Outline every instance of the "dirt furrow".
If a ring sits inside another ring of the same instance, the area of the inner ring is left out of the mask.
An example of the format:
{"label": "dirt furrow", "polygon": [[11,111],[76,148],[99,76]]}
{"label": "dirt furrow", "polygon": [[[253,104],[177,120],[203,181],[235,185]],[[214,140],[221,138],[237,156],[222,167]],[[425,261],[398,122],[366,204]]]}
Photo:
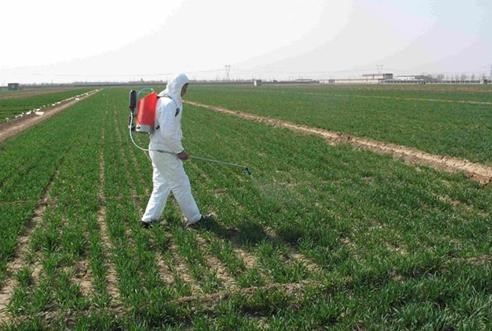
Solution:
{"label": "dirt furrow", "polygon": [[[59,166],[49,180],[49,184],[45,188],[44,193],[38,202],[32,218],[26,225],[24,231],[18,239],[18,242],[16,250],[14,254],[14,259],[7,264],[7,278],[3,283],[0,292],[0,322],[9,320],[9,318],[6,310],[14,291],[18,284],[17,280],[15,276],[20,269],[28,263],[27,259],[29,251],[29,242],[34,231],[41,225],[44,214],[51,199],[51,191],[53,184],[58,176],[59,172]],[[33,275],[39,277],[40,271],[40,264],[34,264],[38,266],[39,272],[34,271]],[[63,158],[60,162],[60,165],[63,161]]]}
{"label": "dirt furrow", "polygon": [[209,253],[207,248],[209,245],[206,240],[197,234],[196,239],[199,245],[202,250],[207,263],[212,269],[223,284],[227,290],[238,288],[238,287],[234,279],[228,272],[223,264],[218,258],[213,255]]}
{"label": "dirt furrow", "polygon": [[73,274],[72,281],[79,286],[81,293],[86,297],[90,296],[94,293],[94,289],[92,285],[92,275],[90,270],[88,260],[79,260],[73,268]]}
{"label": "dirt furrow", "polygon": [[193,295],[197,295],[197,294],[202,292],[200,287],[195,280],[191,275],[191,272],[188,267],[186,263],[183,259],[178,252],[177,246],[174,242],[170,240],[169,250],[172,255],[173,265],[176,270],[178,275],[184,282],[190,286],[191,292]]}
{"label": "dirt furrow", "polygon": [[173,287],[175,283],[173,275],[171,270],[167,264],[165,260],[160,254],[156,254],[156,262],[159,272],[161,280],[169,287]]}
{"label": "dirt furrow", "polygon": [[249,253],[245,250],[241,248],[233,246],[233,251],[241,258],[245,265],[247,269],[253,269],[257,268],[258,264],[257,260],[256,259],[253,255]]}
{"label": "dirt furrow", "polygon": [[218,112],[236,116],[248,120],[266,124],[276,127],[286,128],[301,133],[315,135],[322,137],[330,143],[340,143],[349,144],[358,148],[369,150],[376,153],[386,155],[390,155],[396,158],[404,160],[412,164],[422,165],[449,172],[462,172],[469,176],[470,178],[483,184],[487,184],[492,182],[492,167],[462,159],[439,155],[432,154],[412,148],[398,145],[355,136],[348,134],[304,126],[290,122],[247,113],[199,103],[187,101],[188,104]]}
{"label": "dirt furrow", "polygon": [[[107,283],[107,290],[113,306],[114,305],[120,304],[120,295],[118,287],[117,273],[110,257],[114,249],[110,239],[109,232],[106,221],[106,203],[104,193],[105,178],[104,173],[104,161],[103,152],[101,151],[99,158],[99,183],[100,183],[98,195],[99,195],[99,209],[97,213],[97,219],[100,230],[101,242],[103,248],[107,255],[106,262],[105,262],[107,273],[106,277]],[[104,140],[104,136],[103,134],[102,140]]]}
{"label": "dirt furrow", "polygon": [[320,267],[308,257],[303,254],[284,241],[272,228],[267,227],[263,227],[265,232],[269,237],[275,241],[284,243],[287,250],[288,255],[291,259],[300,263],[304,265],[310,272],[317,273],[321,273],[322,271]]}
{"label": "dirt furrow", "polygon": [[255,256],[243,247],[239,238],[238,237],[239,230],[234,229],[225,237],[220,236],[222,240],[228,241],[230,243],[235,254],[240,257],[244,264],[248,270],[257,269],[262,279],[268,282],[272,282],[273,279],[270,273],[266,270],[262,268],[258,268],[260,264]]}
{"label": "dirt furrow", "polygon": [[218,303],[232,296],[237,295],[249,296],[259,292],[260,291],[267,291],[278,290],[290,295],[299,296],[303,290],[309,287],[318,287],[323,285],[316,281],[302,281],[295,283],[275,283],[264,286],[258,287],[238,288],[234,290],[229,290],[203,295],[194,295],[186,297],[182,297],[168,302],[171,304],[184,304],[193,303],[202,305],[206,304],[206,311],[213,311]]}
{"label": "dirt furrow", "polygon": [[87,98],[98,92],[100,90],[95,90],[88,92],[88,95],[74,99],[55,107],[46,109],[44,115],[39,116],[33,115],[35,116],[24,117],[20,119],[0,124],[0,143],[11,137],[16,135],[26,129],[46,120],[62,111]]}

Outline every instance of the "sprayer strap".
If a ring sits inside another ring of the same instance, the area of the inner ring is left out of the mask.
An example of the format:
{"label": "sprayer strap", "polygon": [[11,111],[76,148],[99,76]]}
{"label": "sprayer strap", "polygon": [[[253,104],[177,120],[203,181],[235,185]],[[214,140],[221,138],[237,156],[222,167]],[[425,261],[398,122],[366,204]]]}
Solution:
{"label": "sprayer strap", "polygon": [[[158,94],[157,98],[165,97],[169,99],[174,102],[175,105],[177,105],[176,101],[170,96],[166,94],[167,95],[159,96]],[[180,110],[179,106],[177,109],[176,107],[175,117],[179,114]],[[154,129],[155,130],[159,130],[160,126],[158,123],[157,124]]]}

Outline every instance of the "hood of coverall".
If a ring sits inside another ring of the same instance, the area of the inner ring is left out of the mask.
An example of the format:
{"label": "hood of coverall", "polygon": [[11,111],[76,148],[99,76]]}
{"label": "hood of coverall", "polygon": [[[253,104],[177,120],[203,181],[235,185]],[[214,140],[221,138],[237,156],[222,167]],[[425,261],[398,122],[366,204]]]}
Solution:
{"label": "hood of coverall", "polygon": [[159,97],[167,96],[171,97],[174,101],[180,104],[182,103],[181,91],[184,85],[188,83],[189,83],[189,81],[188,77],[184,74],[179,74],[170,80],[169,80],[167,84],[166,89],[159,93]]}

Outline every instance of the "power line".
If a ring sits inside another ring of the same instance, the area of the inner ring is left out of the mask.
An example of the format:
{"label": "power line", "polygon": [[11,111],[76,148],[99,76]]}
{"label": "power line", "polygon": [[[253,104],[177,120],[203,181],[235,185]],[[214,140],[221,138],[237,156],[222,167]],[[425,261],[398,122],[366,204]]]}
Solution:
{"label": "power line", "polygon": [[225,79],[229,81],[230,79],[230,75],[231,65],[225,65]]}

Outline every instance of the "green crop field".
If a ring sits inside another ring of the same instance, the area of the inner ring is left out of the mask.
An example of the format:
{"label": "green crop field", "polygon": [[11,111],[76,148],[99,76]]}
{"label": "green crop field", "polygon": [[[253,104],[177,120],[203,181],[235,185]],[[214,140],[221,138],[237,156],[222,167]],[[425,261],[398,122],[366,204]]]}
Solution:
{"label": "green crop field", "polygon": [[436,85],[423,87],[405,86],[346,86],[298,86],[292,87],[264,86],[257,88],[246,86],[199,86],[190,91],[190,100],[271,117],[319,128],[348,133],[360,136],[411,147],[436,154],[453,156],[492,165],[492,86],[461,87]]}
{"label": "green crop field", "polygon": [[[492,328],[492,185],[482,186],[461,174],[452,174],[406,163],[346,145],[331,146],[322,139],[186,105],[183,113],[184,147],[193,154],[247,165],[254,173],[250,177],[239,170],[197,160],[185,162],[195,196],[203,213],[214,213],[217,220],[197,229],[185,229],[177,206],[171,198],[159,225],[145,230],[138,223],[152,188],[152,168],[146,155],[131,145],[127,130],[127,89],[107,88],[0,145],[0,320],[6,329],[41,329],[116,330],[123,329],[290,330],[327,329],[350,330],[487,330]],[[452,86],[437,89],[411,88],[272,87],[190,86],[190,100],[401,144],[444,155],[457,156],[484,163],[491,162],[492,105],[376,98],[380,96],[431,99],[490,101],[489,89],[455,91]],[[138,136],[139,143],[146,144],[148,137]]]}
{"label": "green crop field", "polygon": [[[55,103],[74,96],[82,94],[89,91],[91,89],[68,89],[70,90],[56,91],[33,91],[5,92],[5,96],[0,93],[0,124],[8,119],[13,119],[16,115],[45,106],[50,106]],[[22,97],[23,94],[29,94],[28,96]],[[21,94],[18,97],[17,93]]]}

